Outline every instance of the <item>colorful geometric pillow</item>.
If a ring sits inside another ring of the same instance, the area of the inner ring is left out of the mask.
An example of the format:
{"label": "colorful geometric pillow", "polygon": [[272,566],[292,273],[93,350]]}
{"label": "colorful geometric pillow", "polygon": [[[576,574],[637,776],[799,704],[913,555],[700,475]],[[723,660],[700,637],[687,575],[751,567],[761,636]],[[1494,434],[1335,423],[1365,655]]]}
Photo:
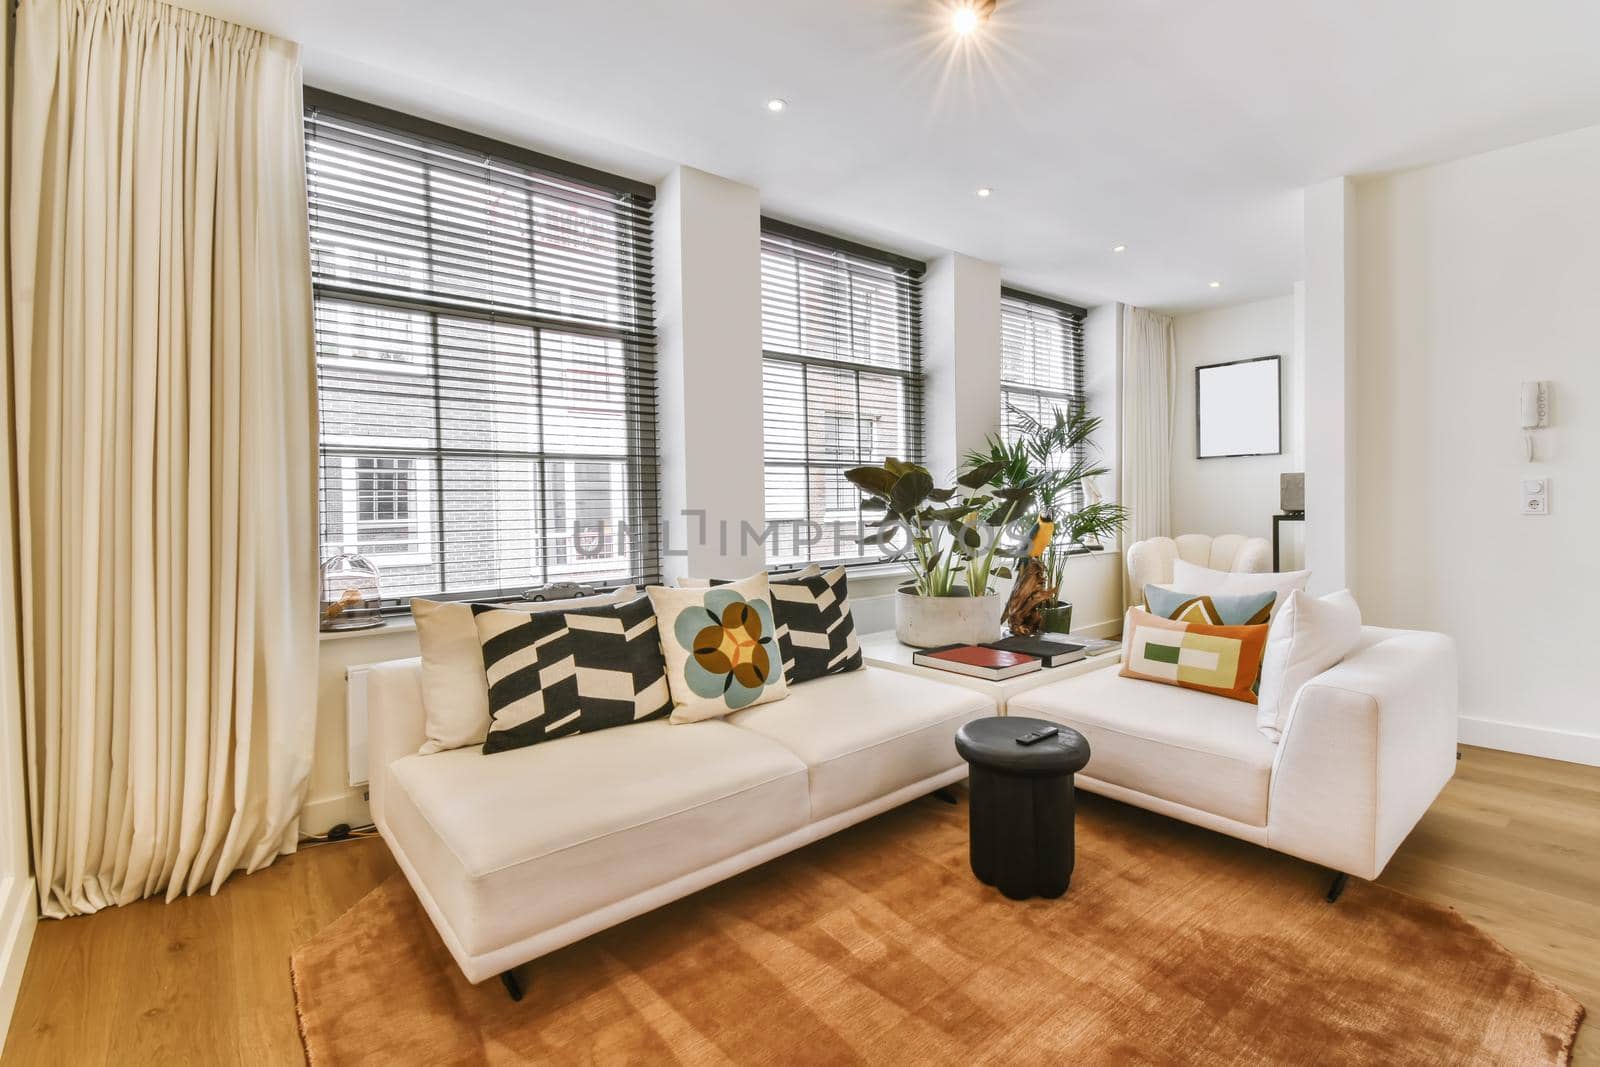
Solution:
{"label": "colorful geometric pillow", "polygon": [[1216,626],[1268,624],[1272,616],[1276,595],[1275,591],[1235,594],[1200,594],[1181,592],[1150,583],[1144,588],[1145,610],[1168,619]]}
{"label": "colorful geometric pillow", "polygon": [[652,586],[647,591],[656,612],[673,706],[671,722],[686,723],[722,716],[749,706],[788,696],[767,579],[765,573],[713,588],[680,589]]}
{"label": "colorful geometric pillow", "polygon": [[1132,607],[1125,618],[1121,675],[1207,692],[1254,705],[1258,702],[1254,689],[1259,676],[1269,628],[1267,624],[1240,626],[1214,626],[1166,619]]}

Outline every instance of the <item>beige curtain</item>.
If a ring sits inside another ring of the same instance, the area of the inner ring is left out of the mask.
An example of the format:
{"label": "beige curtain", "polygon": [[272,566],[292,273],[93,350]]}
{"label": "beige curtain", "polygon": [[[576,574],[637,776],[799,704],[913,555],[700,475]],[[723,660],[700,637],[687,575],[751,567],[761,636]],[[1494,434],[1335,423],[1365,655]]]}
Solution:
{"label": "beige curtain", "polygon": [[315,414],[298,49],[264,34],[148,0],[23,0],[17,16],[12,154],[13,385],[26,730],[36,875],[45,915],[76,914],[162,892],[168,897],[219,885],[235,868],[256,869],[294,846],[311,755],[315,708]]}
{"label": "beige curtain", "polygon": [[1176,359],[1174,326],[1171,317],[1129,305],[1123,310],[1121,501],[1131,511],[1124,537],[1129,546],[1148,537],[1171,535],[1171,474],[1176,395]]}

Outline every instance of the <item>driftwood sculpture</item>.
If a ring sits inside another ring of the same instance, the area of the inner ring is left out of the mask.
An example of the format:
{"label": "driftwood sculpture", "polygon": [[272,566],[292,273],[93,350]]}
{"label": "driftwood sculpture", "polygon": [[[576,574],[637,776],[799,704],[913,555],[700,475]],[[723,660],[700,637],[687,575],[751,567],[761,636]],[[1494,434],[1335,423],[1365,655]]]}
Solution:
{"label": "driftwood sculpture", "polygon": [[1046,585],[1044,568],[1038,558],[1028,558],[1022,562],[1003,615],[1013,635],[1031,636],[1040,632],[1043,620],[1043,608],[1056,600],[1058,588]]}

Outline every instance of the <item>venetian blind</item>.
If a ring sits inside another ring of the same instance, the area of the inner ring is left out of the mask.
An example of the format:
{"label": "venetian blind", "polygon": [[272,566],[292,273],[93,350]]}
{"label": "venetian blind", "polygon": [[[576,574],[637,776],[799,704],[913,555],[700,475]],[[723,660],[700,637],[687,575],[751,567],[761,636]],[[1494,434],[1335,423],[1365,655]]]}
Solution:
{"label": "venetian blind", "polygon": [[651,250],[651,188],[347,99],[308,90],[305,125],[320,420],[320,518],[322,555],[358,551],[380,567],[385,599],[432,594],[455,598],[508,596],[552,582],[579,581],[605,585],[658,580],[660,551]]}
{"label": "venetian blind", "polygon": [[922,453],[921,263],[770,220],[763,220],[761,250],[764,377],[766,552],[771,565],[860,561],[877,556],[855,542],[864,520],[859,492],[842,477],[853,466],[881,463],[886,455],[917,462]]}
{"label": "venetian blind", "polygon": [[[1002,290],[1001,309],[1002,354],[1001,381],[1001,430],[1007,441],[1015,440],[1024,416],[1043,423],[1053,423],[1056,411],[1070,412],[1073,406],[1084,402],[1083,308],[1007,288]],[[1073,506],[1082,506],[1081,486],[1074,493]]]}

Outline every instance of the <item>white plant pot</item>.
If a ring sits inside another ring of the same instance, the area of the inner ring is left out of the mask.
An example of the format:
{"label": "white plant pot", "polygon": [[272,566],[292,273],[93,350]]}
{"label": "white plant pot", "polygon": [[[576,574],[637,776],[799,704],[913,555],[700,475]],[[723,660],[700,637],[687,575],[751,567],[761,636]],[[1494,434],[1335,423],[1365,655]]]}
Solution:
{"label": "white plant pot", "polygon": [[896,636],[901,643],[912,647],[925,648],[954,644],[975,644],[996,641],[1001,637],[1002,619],[1006,597],[993,590],[983,597],[962,596],[930,597],[916,595],[912,586],[902,586],[896,595]]}

